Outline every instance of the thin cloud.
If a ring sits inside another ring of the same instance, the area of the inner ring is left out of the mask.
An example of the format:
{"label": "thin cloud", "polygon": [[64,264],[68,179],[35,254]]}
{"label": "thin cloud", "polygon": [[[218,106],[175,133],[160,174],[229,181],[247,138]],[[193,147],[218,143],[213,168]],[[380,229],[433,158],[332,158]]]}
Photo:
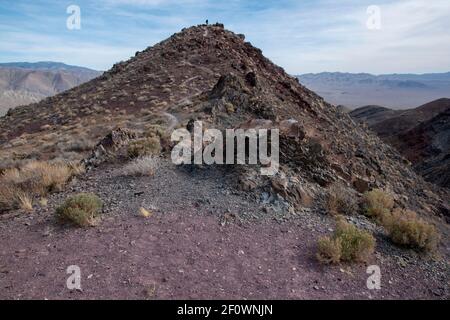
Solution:
{"label": "thin cloud", "polygon": [[[75,61],[79,64],[105,70],[119,60],[126,59],[135,52],[155,43],[187,26],[201,23],[206,19],[222,22],[233,31],[246,34],[248,40],[263,50],[264,54],[293,74],[310,72],[335,71],[385,73],[402,72],[434,72],[450,70],[450,2],[446,0],[376,0],[348,0],[340,1],[324,0],[314,1],[280,0],[276,1],[236,0],[221,1],[195,0],[176,1],[172,0],[103,0],[96,6],[85,0],[77,1],[82,13],[82,30],[69,32],[65,27],[66,14],[64,5],[46,1],[27,2],[19,0],[7,6],[0,4],[0,60],[7,61],[48,55],[47,61],[54,57],[60,57],[65,61]],[[381,9],[382,29],[376,31],[366,29],[367,7],[376,3]]]}

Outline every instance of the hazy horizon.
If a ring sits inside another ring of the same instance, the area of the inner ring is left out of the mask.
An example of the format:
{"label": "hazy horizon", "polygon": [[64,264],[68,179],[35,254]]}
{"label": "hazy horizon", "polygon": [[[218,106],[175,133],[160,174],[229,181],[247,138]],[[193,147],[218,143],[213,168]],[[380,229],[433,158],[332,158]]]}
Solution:
{"label": "hazy horizon", "polygon": [[[334,73],[349,74],[369,74],[374,76],[395,75],[416,75],[437,74],[445,74],[450,73],[450,71],[435,72],[413,73],[405,73],[397,72],[377,74],[363,71],[356,72],[338,71],[334,71],[325,70],[321,71],[296,74],[292,74],[295,76],[300,76],[310,74]],[[95,71],[99,71],[103,72],[108,70],[107,69],[103,70],[93,69],[83,65],[75,65],[62,61],[40,60],[34,61],[0,61],[0,65],[19,63],[28,63],[32,64],[43,63],[53,63],[64,64],[68,66],[86,68],[91,69]]]}

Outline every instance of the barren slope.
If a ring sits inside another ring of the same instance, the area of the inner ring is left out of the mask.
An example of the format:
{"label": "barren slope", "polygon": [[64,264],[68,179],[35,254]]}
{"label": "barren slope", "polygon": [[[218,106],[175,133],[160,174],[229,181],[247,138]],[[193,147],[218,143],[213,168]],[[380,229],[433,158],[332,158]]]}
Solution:
{"label": "barren slope", "polygon": [[30,63],[30,64],[10,63],[12,64],[0,64],[0,115],[4,115],[8,109],[20,105],[25,105],[33,102],[37,102],[45,97],[54,95],[61,92],[79,85],[99,75],[100,72],[84,68],[80,68],[72,66],[67,66],[63,64],[56,64],[48,63],[43,65]]}
{"label": "barren slope", "polygon": [[398,111],[385,108],[368,107],[358,108],[349,114],[356,120],[365,122],[386,142],[392,145],[405,157],[412,162],[416,171],[420,174],[424,176],[426,180],[444,187],[448,187],[449,176],[448,163],[448,156],[450,147],[448,121],[448,113],[450,109],[450,99],[443,98],[425,104],[417,108],[404,111]]}

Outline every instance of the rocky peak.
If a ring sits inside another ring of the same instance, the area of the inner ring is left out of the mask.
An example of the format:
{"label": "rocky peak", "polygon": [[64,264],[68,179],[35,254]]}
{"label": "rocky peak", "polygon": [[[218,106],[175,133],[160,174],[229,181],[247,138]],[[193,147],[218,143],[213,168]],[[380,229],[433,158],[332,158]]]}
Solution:
{"label": "rocky peak", "polygon": [[[101,77],[39,103],[18,108],[9,113],[7,117],[0,118],[0,145],[10,151],[18,153],[25,158],[30,156],[30,151],[42,148],[36,141],[52,132],[58,133],[60,137],[75,139],[84,131],[91,137],[99,140],[117,126],[127,127],[142,133],[149,126],[168,116],[176,125],[186,126],[191,119],[200,119],[215,127],[224,128],[235,128],[249,121],[259,119],[272,121],[278,125],[289,120],[299,124],[302,139],[286,136],[281,143],[285,175],[298,184],[325,187],[334,181],[341,181],[349,187],[362,191],[372,187],[383,187],[405,197],[414,209],[437,213],[441,210],[445,196],[440,190],[434,189],[413,173],[404,160],[395,150],[357,124],[346,114],[340,112],[317,95],[304,87],[296,79],[274,64],[241,36],[225,29],[220,25],[201,25],[185,29],[163,41],[138,53],[127,61],[118,63]],[[14,147],[17,139],[21,139],[22,147]],[[421,190],[432,190],[428,194]]]}

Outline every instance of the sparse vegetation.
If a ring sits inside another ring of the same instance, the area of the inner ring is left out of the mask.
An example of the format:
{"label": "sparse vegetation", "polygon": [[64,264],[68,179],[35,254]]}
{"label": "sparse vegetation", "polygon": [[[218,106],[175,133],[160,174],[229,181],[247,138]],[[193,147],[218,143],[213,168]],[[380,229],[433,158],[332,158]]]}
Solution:
{"label": "sparse vegetation", "polygon": [[318,249],[317,258],[321,263],[328,264],[336,264],[340,262],[342,249],[341,243],[340,239],[334,239],[326,236],[318,239]]}
{"label": "sparse vegetation", "polygon": [[341,247],[342,247],[341,254],[341,260],[346,261],[365,261],[373,253],[375,245],[375,239],[369,232],[362,230],[340,218],[337,221],[335,236],[338,239],[340,239]]}
{"label": "sparse vegetation", "polygon": [[166,135],[164,127],[158,124],[151,124],[146,130],[145,135],[147,138],[156,137],[162,137]]}
{"label": "sparse vegetation", "polygon": [[[170,144],[170,135],[167,131],[166,128],[166,124],[158,123],[160,124],[153,124],[147,127],[145,132],[145,136],[148,138],[155,138],[159,140],[160,145],[159,149],[160,149],[158,153],[160,153],[164,148]],[[155,120],[158,122],[158,119]]]}
{"label": "sparse vegetation", "polygon": [[327,199],[326,206],[327,209],[330,214],[335,215],[341,214],[348,215],[353,214],[358,211],[358,205],[354,194],[350,193],[346,187],[340,184],[333,184],[330,188]]}
{"label": "sparse vegetation", "polygon": [[27,163],[21,168],[14,168],[6,169],[0,176],[0,210],[7,210],[19,207],[29,210],[32,208],[32,200],[34,196],[44,196],[50,192],[61,191],[70,178],[75,175],[79,174],[83,171],[83,167],[79,164],[53,163],[41,161],[32,161]]}
{"label": "sparse vegetation", "polygon": [[392,197],[387,193],[382,190],[378,189],[373,190],[365,193],[364,196],[364,212],[366,216],[372,217],[379,220],[385,215],[390,213],[394,206],[394,201]]}
{"label": "sparse vegetation", "polygon": [[434,226],[420,218],[416,216],[418,215],[413,211],[401,209],[396,209],[391,213],[385,214],[382,219],[382,223],[391,239],[394,243],[423,251],[434,251],[439,241],[439,235]]}
{"label": "sparse vegetation", "polygon": [[226,112],[229,114],[231,114],[235,112],[235,108],[233,104],[228,102],[226,102],[225,105]]}
{"label": "sparse vegetation", "polygon": [[359,229],[355,226],[345,221],[343,217],[339,216],[336,223],[336,229],[332,237],[323,237],[318,240],[318,250],[317,257],[320,262],[325,263],[337,263],[341,261],[352,262],[366,261],[374,251],[375,245],[375,239],[369,232]]}
{"label": "sparse vegetation", "polygon": [[77,176],[82,174],[85,172],[85,168],[83,164],[79,162],[68,162],[67,164],[70,169],[71,175],[73,176]]}
{"label": "sparse vegetation", "polygon": [[39,201],[40,206],[45,207],[48,205],[48,199],[44,197],[42,198],[40,198]]}
{"label": "sparse vegetation", "polygon": [[393,210],[394,204],[393,198],[388,194],[378,189],[376,189],[364,194],[364,202],[365,214],[370,217],[374,217],[378,223],[382,225],[393,242],[399,245],[412,248],[421,251],[434,251],[439,240],[439,235],[435,227],[417,216],[414,211],[397,208]]}
{"label": "sparse vegetation", "polygon": [[100,198],[94,194],[90,193],[81,193],[66,200],[61,206],[57,208],[56,213],[57,217],[63,221],[69,221],[79,226],[85,227],[86,226],[90,226],[94,224],[99,214],[102,207],[102,202]]}
{"label": "sparse vegetation", "polygon": [[19,207],[23,210],[28,211],[32,211],[33,209],[32,201],[31,197],[27,194],[23,192],[18,192],[16,196],[19,204]]}
{"label": "sparse vegetation", "polygon": [[85,137],[82,137],[75,140],[68,142],[65,147],[64,146],[65,151],[84,152],[92,150],[95,146],[95,143]]}
{"label": "sparse vegetation", "polygon": [[161,150],[161,146],[160,139],[157,137],[151,137],[143,139],[131,142],[128,148],[128,156],[131,158],[135,158],[139,157],[152,155],[156,155],[160,154]]}
{"label": "sparse vegetation", "polygon": [[143,157],[137,158],[133,160],[124,167],[123,170],[124,175],[136,176],[137,175],[146,176],[144,175],[150,176],[154,175],[159,166],[159,158],[151,156],[145,156]]}

